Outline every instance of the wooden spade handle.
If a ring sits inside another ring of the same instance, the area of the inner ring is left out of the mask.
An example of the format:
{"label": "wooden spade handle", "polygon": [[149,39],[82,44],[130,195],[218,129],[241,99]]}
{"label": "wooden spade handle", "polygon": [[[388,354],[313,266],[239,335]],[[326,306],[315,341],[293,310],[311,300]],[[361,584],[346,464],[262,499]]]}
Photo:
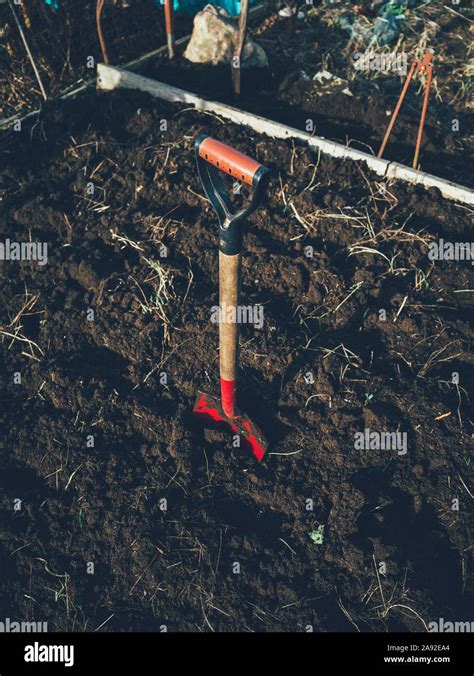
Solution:
{"label": "wooden spade handle", "polygon": [[219,252],[219,291],[220,315],[219,333],[220,357],[220,374],[222,394],[222,401],[225,413],[230,417],[234,417],[235,392],[238,368],[239,354],[239,329],[237,312],[239,303],[240,287],[241,254],[229,255]]}

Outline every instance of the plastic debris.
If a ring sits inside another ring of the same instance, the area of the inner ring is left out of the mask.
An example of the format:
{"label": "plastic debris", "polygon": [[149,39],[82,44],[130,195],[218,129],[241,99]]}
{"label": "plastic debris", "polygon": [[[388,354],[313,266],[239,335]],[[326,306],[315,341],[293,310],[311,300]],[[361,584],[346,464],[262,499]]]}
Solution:
{"label": "plastic debris", "polygon": [[374,25],[371,43],[376,42],[381,45],[387,45],[396,41],[401,33],[404,31],[405,16],[403,15],[388,14],[377,18]]}
{"label": "plastic debris", "polygon": [[348,86],[348,82],[328,71],[323,69],[317,72],[313,77],[313,81],[317,83],[316,91],[314,93],[318,96],[341,93],[351,96],[353,95]]}
{"label": "plastic debris", "polygon": [[314,543],[319,545],[324,543],[324,524],[320,524],[317,529],[310,532],[309,533],[310,538],[313,542]]}
{"label": "plastic debris", "polygon": [[[389,0],[385,2],[379,2],[375,0],[369,9],[356,4],[353,12],[344,12],[339,18],[339,24],[341,28],[349,33],[352,40],[365,43],[371,46],[375,44],[386,45],[394,43],[405,30],[406,24],[406,11],[422,4],[429,4],[431,0],[395,0]],[[363,21],[359,19],[360,14],[365,17]],[[367,21],[373,18],[373,23]]]}
{"label": "plastic debris", "polygon": [[289,18],[294,15],[296,10],[287,6],[285,6],[285,7],[279,10],[278,13],[279,17]]}

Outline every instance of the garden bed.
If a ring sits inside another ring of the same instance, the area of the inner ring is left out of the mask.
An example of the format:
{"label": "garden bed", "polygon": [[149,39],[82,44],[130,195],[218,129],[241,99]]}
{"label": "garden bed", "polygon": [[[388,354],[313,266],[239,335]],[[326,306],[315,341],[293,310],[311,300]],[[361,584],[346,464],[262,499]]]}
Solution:
{"label": "garden bed", "polygon": [[[352,8],[353,3],[340,2],[336,5],[322,2],[309,11],[304,7],[305,19],[286,18],[270,13],[252,28],[251,35],[267,51],[269,69],[242,69],[242,96],[237,102],[232,95],[229,67],[189,63],[183,56],[184,46],[170,63],[165,54],[148,62],[140,71],[143,75],[193,92],[202,97],[224,102],[302,130],[377,154],[406,76],[395,72],[359,71],[354,67],[357,54],[363,54],[368,46],[350,39],[339,23],[341,15]],[[406,54],[408,69],[415,58],[422,58],[429,47],[434,48],[434,82],[430,97],[420,161],[422,170],[466,186],[474,186],[472,172],[467,171],[466,158],[472,154],[472,106],[469,102],[471,87],[467,69],[469,60],[468,46],[471,41],[469,20],[445,8],[440,1],[409,11],[411,31],[398,45],[374,48],[373,55],[387,53]],[[421,112],[423,87],[417,79],[411,86],[392,133],[383,157],[411,167]],[[312,78],[320,71],[327,71],[339,79],[341,83],[326,82],[322,85]]]}
{"label": "garden bed", "polygon": [[[0,455],[0,603],[7,617],[48,622],[51,630],[94,630],[243,631],[323,631],[426,630],[431,620],[471,620],[472,444],[468,398],[474,375],[471,341],[473,271],[469,261],[431,261],[427,254],[431,241],[471,241],[470,209],[417,186],[382,182],[363,165],[322,156],[299,141],[272,140],[209,115],[165,104],[137,92],[88,93],[78,99],[47,107],[33,128],[1,135],[0,240],[48,242],[48,264],[0,262],[5,282],[0,293],[3,448]],[[197,179],[193,142],[200,133],[211,134],[268,164],[275,171],[263,206],[250,220],[243,265],[243,303],[264,305],[264,328],[241,327],[241,398],[268,437],[271,448],[261,465],[233,446],[227,432],[202,426],[191,413],[197,389],[217,390],[217,331],[209,316],[217,300],[217,225]],[[356,449],[355,435],[365,430],[407,433],[407,452]],[[310,534],[323,531],[323,543],[314,542]],[[22,499],[21,510],[13,511],[14,500]]]}
{"label": "garden bed", "polygon": [[[16,12],[23,29],[48,98],[58,97],[65,89],[75,89],[93,76],[96,63],[102,59],[97,30],[95,8],[97,3],[92,0],[60,0],[57,10],[43,0],[29,0],[16,6]],[[103,26],[107,49],[112,63],[124,64],[155,50],[166,43],[163,8],[155,5],[152,0],[135,0],[129,3],[106,3],[103,13]],[[37,80],[8,5],[0,3],[0,121],[25,114],[39,108],[44,102]],[[178,39],[189,34],[193,19],[180,14],[176,18],[175,34]]]}

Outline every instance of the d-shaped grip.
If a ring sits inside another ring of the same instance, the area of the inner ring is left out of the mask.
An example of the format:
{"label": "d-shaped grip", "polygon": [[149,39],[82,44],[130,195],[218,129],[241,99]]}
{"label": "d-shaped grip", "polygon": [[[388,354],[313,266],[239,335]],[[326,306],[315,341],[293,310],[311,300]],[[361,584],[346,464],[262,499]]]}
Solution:
{"label": "d-shaped grip", "polygon": [[260,174],[259,170],[263,168],[262,164],[233,148],[213,138],[203,136],[198,139],[196,146],[197,153],[200,157],[230,176],[253,187]]}
{"label": "d-shaped grip", "polygon": [[[242,245],[242,223],[245,217],[251,214],[258,206],[262,198],[270,176],[270,170],[260,163],[219,141],[201,134],[195,141],[195,151],[198,171],[205,192],[216,212],[219,220],[219,247],[222,254],[231,255],[240,253]],[[236,212],[232,212],[232,201],[227,192],[223,179],[223,172],[239,181],[244,182],[253,187],[251,198],[247,205]]]}

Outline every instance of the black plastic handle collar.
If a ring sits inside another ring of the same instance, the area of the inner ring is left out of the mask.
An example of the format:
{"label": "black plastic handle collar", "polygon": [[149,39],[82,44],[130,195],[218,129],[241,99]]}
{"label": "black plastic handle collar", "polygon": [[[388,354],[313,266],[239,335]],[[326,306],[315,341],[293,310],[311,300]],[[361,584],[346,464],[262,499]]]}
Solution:
{"label": "black plastic handle collar", "polygon": [[243,232],[243,222],[246,216],[254,212],[261,202],[270,177],[270,169],[262,165],[255,173],[252,182],[254,188],[251,200],[247,206],[235,213],[232,212],[232,205],[224,184],[220,170],[212,165],[199,155],[200,144],[209,136],[200,134],[195,143],[195,152],[198,171],[205,192],[217,214],[219,222],[219,249],[223,254],[232,255],[240,253],[242,248]]}

